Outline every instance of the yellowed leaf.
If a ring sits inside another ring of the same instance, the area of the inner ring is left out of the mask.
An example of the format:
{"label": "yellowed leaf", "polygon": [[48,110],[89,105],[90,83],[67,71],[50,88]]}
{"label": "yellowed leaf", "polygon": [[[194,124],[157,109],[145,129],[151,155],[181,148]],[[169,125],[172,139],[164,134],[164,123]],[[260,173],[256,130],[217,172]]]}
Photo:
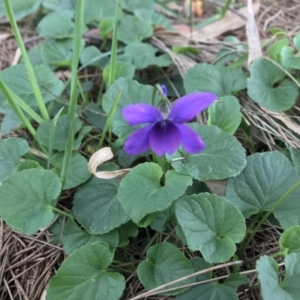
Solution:
{"label": "yellowed leaf", "polygon": [[201,0],[190,0],[185,0],[184,9],[186,15],[189,16],[190,16],[190,5],[191,1],[192,1],[192,12],[195,16],[200,17],[202,16],[203,12],[203,4]]}
{"label": "yellowed leaf", "polygon": [[88,166],[89,172],[99,178],[104,179],[111,179],[116,177],[119,176],[127,174],[131,169],[125,169],[113,171],[103,171],[97,172],[97,167],[114,157],[110,147],[105,147],[95,152],[91,157],[88,163]]}

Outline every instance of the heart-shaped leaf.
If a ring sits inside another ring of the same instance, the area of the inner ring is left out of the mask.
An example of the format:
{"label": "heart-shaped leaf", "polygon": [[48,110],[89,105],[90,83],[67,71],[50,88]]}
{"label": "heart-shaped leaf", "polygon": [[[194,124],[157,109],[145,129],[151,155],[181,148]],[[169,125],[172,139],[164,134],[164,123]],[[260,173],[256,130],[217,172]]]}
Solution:
{"label": "heart-shaped leaf", "polygon": [[241,144],[237,140],[236,138],[224,132],[216,126],[203,126],[193,123],[188,125],[197,132],[201,136],[205,143],[206,147],[204,150],[196,154],[191,154],[184,152],[180,153],[180,151],[175,152],[172,156],[168,156],[168,160],[172,162],[172,165],[176,172],[180,174],[189,175],[200,181],[215,180],[219,180],[235,176],[240,173],[246,164],[245,155],[245,151]]}
{"label": "heart-shaped leaf", "polygon": [[262,59],[256,59],[250,66],[250,70],[251,76],[248,80],[247,89],[248,87],[248,94],[251,99],[260,105],[272,111],[279,112],[287,110],[291,108],[295,103],[299,94],[299,90],[297,86],[293,81],[289,79],[285,79],[285,73],[271,62],[261,58]]}
{"label": "heart-shaped leaf", "polygon": [[80,188],[76,192],[73,204],[73,210],[77,219],[84,228],[91,234],[103,234],[108,232],[115,228],[116,228],[130,220],[120,203],[117,197],[118,187],[117,181],[115,179],[105,180],[94,177],[89,182]]}
{"label": "heart-shaped leaf", "polygon": [[208,111],[208,117],[209,115],[208,124],[214,125],[218,127],[224,131],[230,134],[234,134],[239,126],[241,121],[242,115],[240,111],[240,106],[237,98],[233,96],[225,96],[218,98],[218,101],[209,106]]}
{"label": "heart-shaped leaf", "polygon": [[[194,269],[192,264],[182,253],[178,248],[173,245],[169,243],[162,243],[151,247],[147,252],[147,260],[141,263],[138,268],[138,276],[140,280],[147,290],[155,288],[159,286],[194,273]],[[192,277],[176,284],[172,284],[172,288],[187,284],[194,283],[195,281],[195,277]],[[166,293],[163,295],[176,295],[186,290],[188,288],[178,289],[178,290]]]}
{"label": "heart-shaped leaf", "polygon": [[184,86],[187,93],[192,93],[197,91],[214,92],[218,97],[230,95],[235,91],[238,91],[246,87],[246,77],[242,70],[238,69],[234,69],[221,66],[212,65],[206,64],[201,63],[188,70],[188,71],[184,78]]}
{"label": "heart-shaped leaf", "polygon": [[299,253],[300,251],[300,225],[297,225],[293,226],[284,231],[280,237],[279,242],[281,251],[285,253],[286,254],[297,252]]}
{"label": "heart-shaped leaf", "polygon": [[188,176],[180,175],[173,171],[167,171],[165,178],[165,185],[161,186],[160,182],[162,175],[162,170],[156,163],[143,163],[133,168],[122,180],[118,190],[118,198],[127,215],[129,215],[133,222],[138,223],[148,214],[164,210],[171,206],[172,202],[180,197],[184,192],[188,186],[192,184],[192,179]]}
{"label": "heart-shaped leaf", "polygon": [[300,182],[300,177],[295,169],[290,162],[284,155],[277,151],[271,151],[273,152],[257,153],[247,157],[247,166],[237,177],[229,179],[227,183],[226,196],[247,218],[251,215],[268,211],[284,196],[284,202],[275,209],[274,214],[283,228],[287,228],[291,226],[299,224],[300,220],[300,203],[299,198],[300,188],[299,186],[292,191],[286,194],[297,182]]}
{"label": "heart-shaped leaf", "polygon": [[48,226],[54,217],[54,213],[52,211],[52,207],[56,205],[58,196],[61,189],[61,183],[59,178],[54,172],[41,169],[29,169],[9,176],[0,184],[0,215],[8,225],[21,232],[28,235],[35,233],[41,228]]}
{"label": "heart-shaped leaf", "polygon": [[189,248],[194,251],[199,250],[202,254],[206,261],[213,263],[228,261],[234,254],[236,249],[236,244],[242,240],[246,232],[245,220],[242,215],[234,205],[227,199],[206,193],[202,194],[192,195],[179,200],[176,204],[176,216],[187,241]]}
{"label": "heart-shaped leaf", "polygon": [[109,272],[106,270],[113,260],[113,253],[109,250],[107,246],[99,242],[85,245],[73,252],[62,264],[55,276],[50,280],[48,289],[47,290],[47,300],[56,300],[60,299],[69,300],[95,299],[104,300],[108,299],[113,300],[119,300],[125,287],[125,281],[123,275],[115,272]]}
{"label": "heart-shaped leaf", "polygon": [[256,268],[258,272],[258,278],[261,283],[262,296],[264,300],[284,300],[282,299],[291,300],[298,299],[300,294],[300,287],[299,283],[300,279],[300,253],[292,253],[286,257],[285,262],[285,277],[283,281],[279,278],[279,267],[277,263],[273,257],[263,256],[258,260],[256,264]]}

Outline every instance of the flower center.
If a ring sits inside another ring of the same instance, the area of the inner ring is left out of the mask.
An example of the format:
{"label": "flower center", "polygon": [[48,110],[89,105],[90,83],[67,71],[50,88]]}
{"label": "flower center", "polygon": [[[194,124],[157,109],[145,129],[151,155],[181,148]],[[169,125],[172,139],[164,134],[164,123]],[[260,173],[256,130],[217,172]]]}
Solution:
{"label": "flower center", "polygon": [[162,115],[165,121],[168,118],[171,108],[170,104],[166,101],[162,101],[158,104],[158,108]]}

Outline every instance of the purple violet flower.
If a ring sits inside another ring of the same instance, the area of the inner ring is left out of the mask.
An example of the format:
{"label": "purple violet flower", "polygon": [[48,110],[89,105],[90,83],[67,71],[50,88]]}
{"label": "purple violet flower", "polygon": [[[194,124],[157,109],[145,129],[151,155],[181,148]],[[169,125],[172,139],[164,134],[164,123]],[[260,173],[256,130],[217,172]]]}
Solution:
{"label": "purple violet flower", "polygon": [[[204,110],[218,98],[215,94],[206,92],[196,92],[182,97],[177,100],[171,108],[167,101],[161,101],[157,108],[149,104],[135,104],[126,106],[122,112],[123,117],[129,124],[133,126],[141,124],[147,124],[147,125],[133,132],[128,138],[124,146],[124,150],[130,155],[136,155],[144,152],[151,148],[159,157],[166,153],[173,154],[181,144],[186,152],[193,153],[197,153],[205,148],[205,144],[197,132],[183,123],[190,121],[195,118],[197,114]],[[163,93],[167,95],[166,87],[162,86]]]}

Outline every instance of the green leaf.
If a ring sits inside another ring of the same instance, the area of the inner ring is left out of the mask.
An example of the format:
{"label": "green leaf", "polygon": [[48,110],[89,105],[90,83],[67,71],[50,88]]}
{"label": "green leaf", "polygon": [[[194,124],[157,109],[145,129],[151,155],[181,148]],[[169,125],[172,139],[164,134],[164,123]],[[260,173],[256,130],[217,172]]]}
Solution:
{"label": "green leaf", "polygon": [[42,4],[44,8],[45,8],[49,10],[61,10],[61,9],[65,10],[69,10],[74,9],[74,7],[71,3],[71,0],[44,0]]}
{"label": "green leaf", "polygon": [[176,300],[234,300],[238,300],[237,289],[240,285],[247,283],[247,279],[244,276],[236,274],[238,275],[231,275],[226,279],[224,283],[220,283],[217,281],[199,285],[191,288],[190,290],[176,297]]}
{"label": "green leaf", "polygon": [[119,243],[119,247],[123,247],[128,245],[130,243],[129,238],[133,237],[137,237],[138,233],[138,226],[132,222],[130,221],[125,224],[124,224],[117,228],[117,230],[119,234],[119,238],[120,242]]}
{"label": "green leaf", "polygon": [[8,176],[16,172],[18,163],[21,157],[29,151],[29,146],[26,140],[19,138],[6,138],[8,139],[4,139],[0,140],[0,182],[6,178]]}
{"label": "green leaf", "polygon": [[121,181],[118,191],[118,197],[121,204],[127,214],[129,215],[133,222],[137,223],[148,214],[164,210],[171,206],[172,202],[180,197],[184,192],[188,186],[192,184],[192,179],[188,176],[180,175],[173,171],[167,171],[165,178],[165,185],[161,187],[160,180],[163,174],[160,166],[154,163],[143,163],[133,168]]}
{"label": "green leaf", "polygon": [[86,117],[88,122],[99,129],[103,130],[105,123],[107,119],[105,112],[95,103],[89,103],[86,108],[85,113],[85,117]]}
{"label": "green leaf", "polygon": [[34,160],[25,160],[25,161],[20,163],[17,168],[17,171],[21,171],[29,169],[35,169],[33,168],[39,169],[41,168],[40,164],[36,161]]}
{"label": "green leaf", "polygon": [[[102,19],[109,17],[114,17],[115,15],[115,11],[117,3],[117,1],[115,0],[103,0],[99,1],[91,0],[84,0],[84,22],[85,24],[89,24],[94,23],[99,24]],[[78,0],[71,0],[75,8]]]}
{"label": "green leaf", "polygon": [[[82,155],[77,152],[73,152],[71,156],[69,165],[67,173],[66,181],[63,188],[65,190],[73,188],[83,183],[88,180],[91,176],[91,174],[88,169],[88,163],[86,159]],[[51,162],[59,171],[60,172],[62,168],[65,152],[58,152],[51,158]]]}
{"label": "green leaf", "polygon": [[61,184],[60,180],[54,172],[41,169],[29,169],[9,176],[0,184],[0,215],[9,226],[27,235],[33,234],[42,228],[48,226],[54,217],[52,210],[52,207],[56,205],[61,188]]}
{"label": "green leaf", "polygon": [[77,219],[84,228],[91,234],[104,234],[121,225],[129,221],[129,219],[117,198],[117,193],[118,185],[116,180],[104,180],[94,177],[89,182],[80,188],[76,192],[73,204],[73,210]]}
{"label": "green leaf", "polygon": [[295,103],[299,94],[298,88],[296,84],[289,79],[285,79],[285,73],[271,62],[264,59],[256,59],[250,66],[250,70],[251,76],[248,80],[247,88],[249,97],[255,102],[264,107],[272,111],[279,112],[287,110],[291,108]]}
{"label": "green leaf", "polygon": [[209,115],[208,123],[214,125],[218,127],[224,131],[230,134],[234,134],[238,128],[240,124],[242,116],[238,99],[234,96],[225,96],[219,98],[218,101],[209,106],[208,111],[208,117]]}
{"label": "green leaf", "polygon": [[184,78],[184,86],[187,93],[192,93],[197,91],[214,92],[218,97],[230,95],[234,92],[244,89],[246,86],[246,78],[244,73],[239,69],[232,69],[227,67],[205,64],[201,63],[188,70],[188,71]]}
{"label": "green leaf", "polygon": [[69,255],[79,248],[85,245],[94,243],[99,242],[105,243],[112,249],[116,249],[119,243],[119,238],[118,231],[114,230],[108,233],[101,235],[94,235],[90,234],[84,230],[82,230],[78,227],[74,221],[68,220],[64,227],[63,232],[63,237],[62,239],[65,252]]}
{"label": "green leaf", "polygon": [[143,43],[136,41],[138,42],[131,43],[125,47],[125,54],[126,54],[132,57],[133,63],[136,67],[138,69],[142,69],[146,68],[151,65],[166,66],[170,65],[172,63],[172,59],[168,56],[167,57],[163,56],[156,56],[158,49],[149,44]]}
{"label": "green leaf", "polygon": [[[1,129],[0,130],[0,134],[2,135],[6,135],[15,129],[17,129],[21,124],[22,126],[22,122],[19,118],[14,112],[9,110],[5,111],[4,110],[2,111],[6,114],[5,115],[0,125]],[[2,113],[1,109],[0,110]]]}
{"label": "green leaf", "polygon": [[286,252],[284,253],[288,254],[296,252],[300,253],[300,225],[297,225],[293,226],[284,231],[280,237],[279,242],[281,251]]}
{"label": "green leaf", "polygon": [[[12,9],[14,13],[16,20],[19,20],[37,11],[42,1],[43,0],[14,0],[9,2],[11,2]],[[0,0],[0,18],[1,18],[6,15],[5,5],[4,4],[4,0]]]}
{"label": "green leaf", "polygon": [[50,40],[42,44],[41,48],[41,52],[42,58],[45,64],[57,67],[67,67],[71,65],[71,62],[73,54],[73,40],[71,39],[65,39],[61,40]]}
{"label": "green leaf", "polygon": [[[168,156],[168,161],[173,160],[172,165],[176,172],[182,174],[191,176],[200,181],[215,180],[219,180],[235,176],[240,173],[246,164],[245,155],[245,151],[241,144],[237,140],[236,138],[224,132],[216,126],[202,126],[196,123],[192,123],[188,125],[197,132],[202,138],[207,146],[202,152],[195,154],[190,154],[185,152],[181,153],[179,151],[175,152],[172,156]],[[175,160],[178,159],[184,156],[184,160]]]}
{"label": "green leaf", "polygon": [[153,33],[153,29],[151,25],[146,22],[135,17],[130,15],[122,15],[119,22],[118,29],[118,40],[122,41],[123,43],[128,44],[138,41],[141,41],[146,38],[151,37]]}
{"label": "green leaf", "polygon": [[[226,190],[226,197],[243,213],[246,218],[254,214],[265,212],[270,210],[280,198],[284,196],[293,185],[300,180],[300,177],[289,161],[284,155],[277,151],[271,151],[273,152],[257,153],[247,157],[247,167],[236,177],[228,180]],[[300,220],[300,202],[299,200],[300,186],[292,192],[287,194],[285,199],[280,206],[277,207],[274,213],[275,217],[280,223],[283,228],[287,228],[291,226],[299,224]]]}
{"label": "green leaf", "polygon": [[100,23],[99,27],[100,35],[105,39],[109,38],[110,35],[114,28],[114,22],[115,18],[111,17],[107,17],[109,18],[104,18]]}
{"label": "green leaf", "polygon": [[[54,139],[53,148],[55,150],[61,151],[65,150],[69,132],[73,118],[72,116],[61,115],[58,120],[55,129],[55,135]],[[40,125],[37,131],[37,137],[40,142],[44,145],[48,147],[50,140],[51,124],[54,120],[49,120]],[[78,149],[80,146],[82,137],[78,137],[74,142],[73,146],[73,150]],[[82,126],[82,122],[78,119],[75,128],[75,134],[78,134]]]}
{"label": "green leaf", "polygon": [[[159,286],[194,273],[194,269],[192,264],[182,253],[178,248],[173,245],[169,243],[162,243],[151,247],[147,252],[147,260],[142,262],[139,266],[137,271],[139,279],[146,289],[149,290],[155,288]],[[182,285],[194,283],[195,281],[195,277],[191,277],[169,287],[177,287]],[[178,289],[178,290],[166,293],[163,295],[176,295],[188,289],[187,288]]]}
{"label": "green leaf", "polygon": [[[0,76],[8,87],[14,92],[31,107],[37,107],[37,103],[35,97],[25,66],[22,64],[18,64],[18,65],[8,68],[1,72]],[[43,99],[45,103],[55,99],[61,95],[64,89],[64,85],[62,81],[58,79],[49,67],[40,65],[41,66],[34,66],[33,68],[39,84],[41,88]],[[0,91],[0,107],[7,107],[11,110],[4,95]]]}
{"label": "green leaf", "polygon": [[267,50],[269,56],[274,60],[278,62],[282,61],[281,60],[281,51],[284,47],[289,45],[289,41],[287,38],[283,38],[278,40],[272,44],[271,44]]}
{"label": "green leaf", "polygon": [[119,300],[125,287],[125,281],[123,275],[115,272],[108,272],[106,269],[111,263],[113,259],[113,253],[103,244],[99,242],[86,245],[78,249],[65,260],[56,274],[50,281],[47,291],[47,300],[80,300],[84,299],[111,300]]}
{"label": "green leaf", "polygon": [[147,21],[148,23],[150,22],[155,9],[155,2],[152,0],[143,1],[137,0],[121,0],[120,3],[123,8],[124,9],[131,12],[137,17],[142,20]]}
{"label": "green leaf", "polygon": [[288,44],[284,47],[283,47],[281,51],[282,59],[282,63],[285,67],[290,68],[296,69],[300,70],[300,33],[293,38],[293,42],[295,46],[298,51],[298,52],[295,56],[293,48],[287,46]]}
{"label": "green leaf", "polygon": [[84,48],[81,54],[80,61],[83,66],[93,66],[101,68],[99,69],[104,69],[106,65],[107,65],[109,60],[109,55],[108,57],[107,53],[101,53],[98,48],[97,48],[94,46],[89,46]]}
{"label": "green leaf", "polygon": [[[126,79],[133,79],[135,72],[135,66],[131,64],[123,62],[116,62],[115,67],[116,68],[115,73],[115,79],[122,77]],[[110,72],[110,64],[106,66],[103,71],[103,78],[106,84],[108,84],[109,80]]]}
{"label": "green leaf", "polygon": [[258,278],[261,283],[262,296],[264,300],[294,300],[299,299],[300,289],[299,283],[300,279],[300,253],[292,253],[286,257],[285,262],[285,267],[286,271],[284,280],[281,282],[279,275],[279,267],[273,257],[263,256],[257,261],[256,268],[258,272]]}
{"label": "green leaf", "polygon": [[[127,80],[123,78],[118,78],[109,88],[106,92],[103,98],[103,108],[106,114],[109,114],[115,100],[121,91],[121,96],[118,102],[115,113],[112,117],[111,123],[113,132],[117,135],[122,138],[126,138],[136,128],[129,126],[122,116],[122,109],[127,105],[131,104],[142,103],[140,102],[151,104],[152,100],[153,87],[146,85],[140,84],[136,81],[132,80]],[[157,98],[155,104],[158,104],[159,99]]]}
{"label": "green leaf", "polygon": [[236,243],[240,242],[244,237],[246,229],[244,217],[232,203],[226,199],[215,195],[204,193],[205,194],[192,195],[179,200],[176,204],[176,215],[178,222],[184,233],[189,248],[194,251],[200,250],[206,261],[213,263],[228,261],[234,254],[236,249]]}
{"label": "green leaf", "polygon": [[40,36],[45,38],[49,38],[60,39],[69,38],[73,37],[74,31],[74,23],[72,19],[74,15],[74,12],[67,10],[57,10],[46,15],[39,23],[37,27],[37,31]]}

